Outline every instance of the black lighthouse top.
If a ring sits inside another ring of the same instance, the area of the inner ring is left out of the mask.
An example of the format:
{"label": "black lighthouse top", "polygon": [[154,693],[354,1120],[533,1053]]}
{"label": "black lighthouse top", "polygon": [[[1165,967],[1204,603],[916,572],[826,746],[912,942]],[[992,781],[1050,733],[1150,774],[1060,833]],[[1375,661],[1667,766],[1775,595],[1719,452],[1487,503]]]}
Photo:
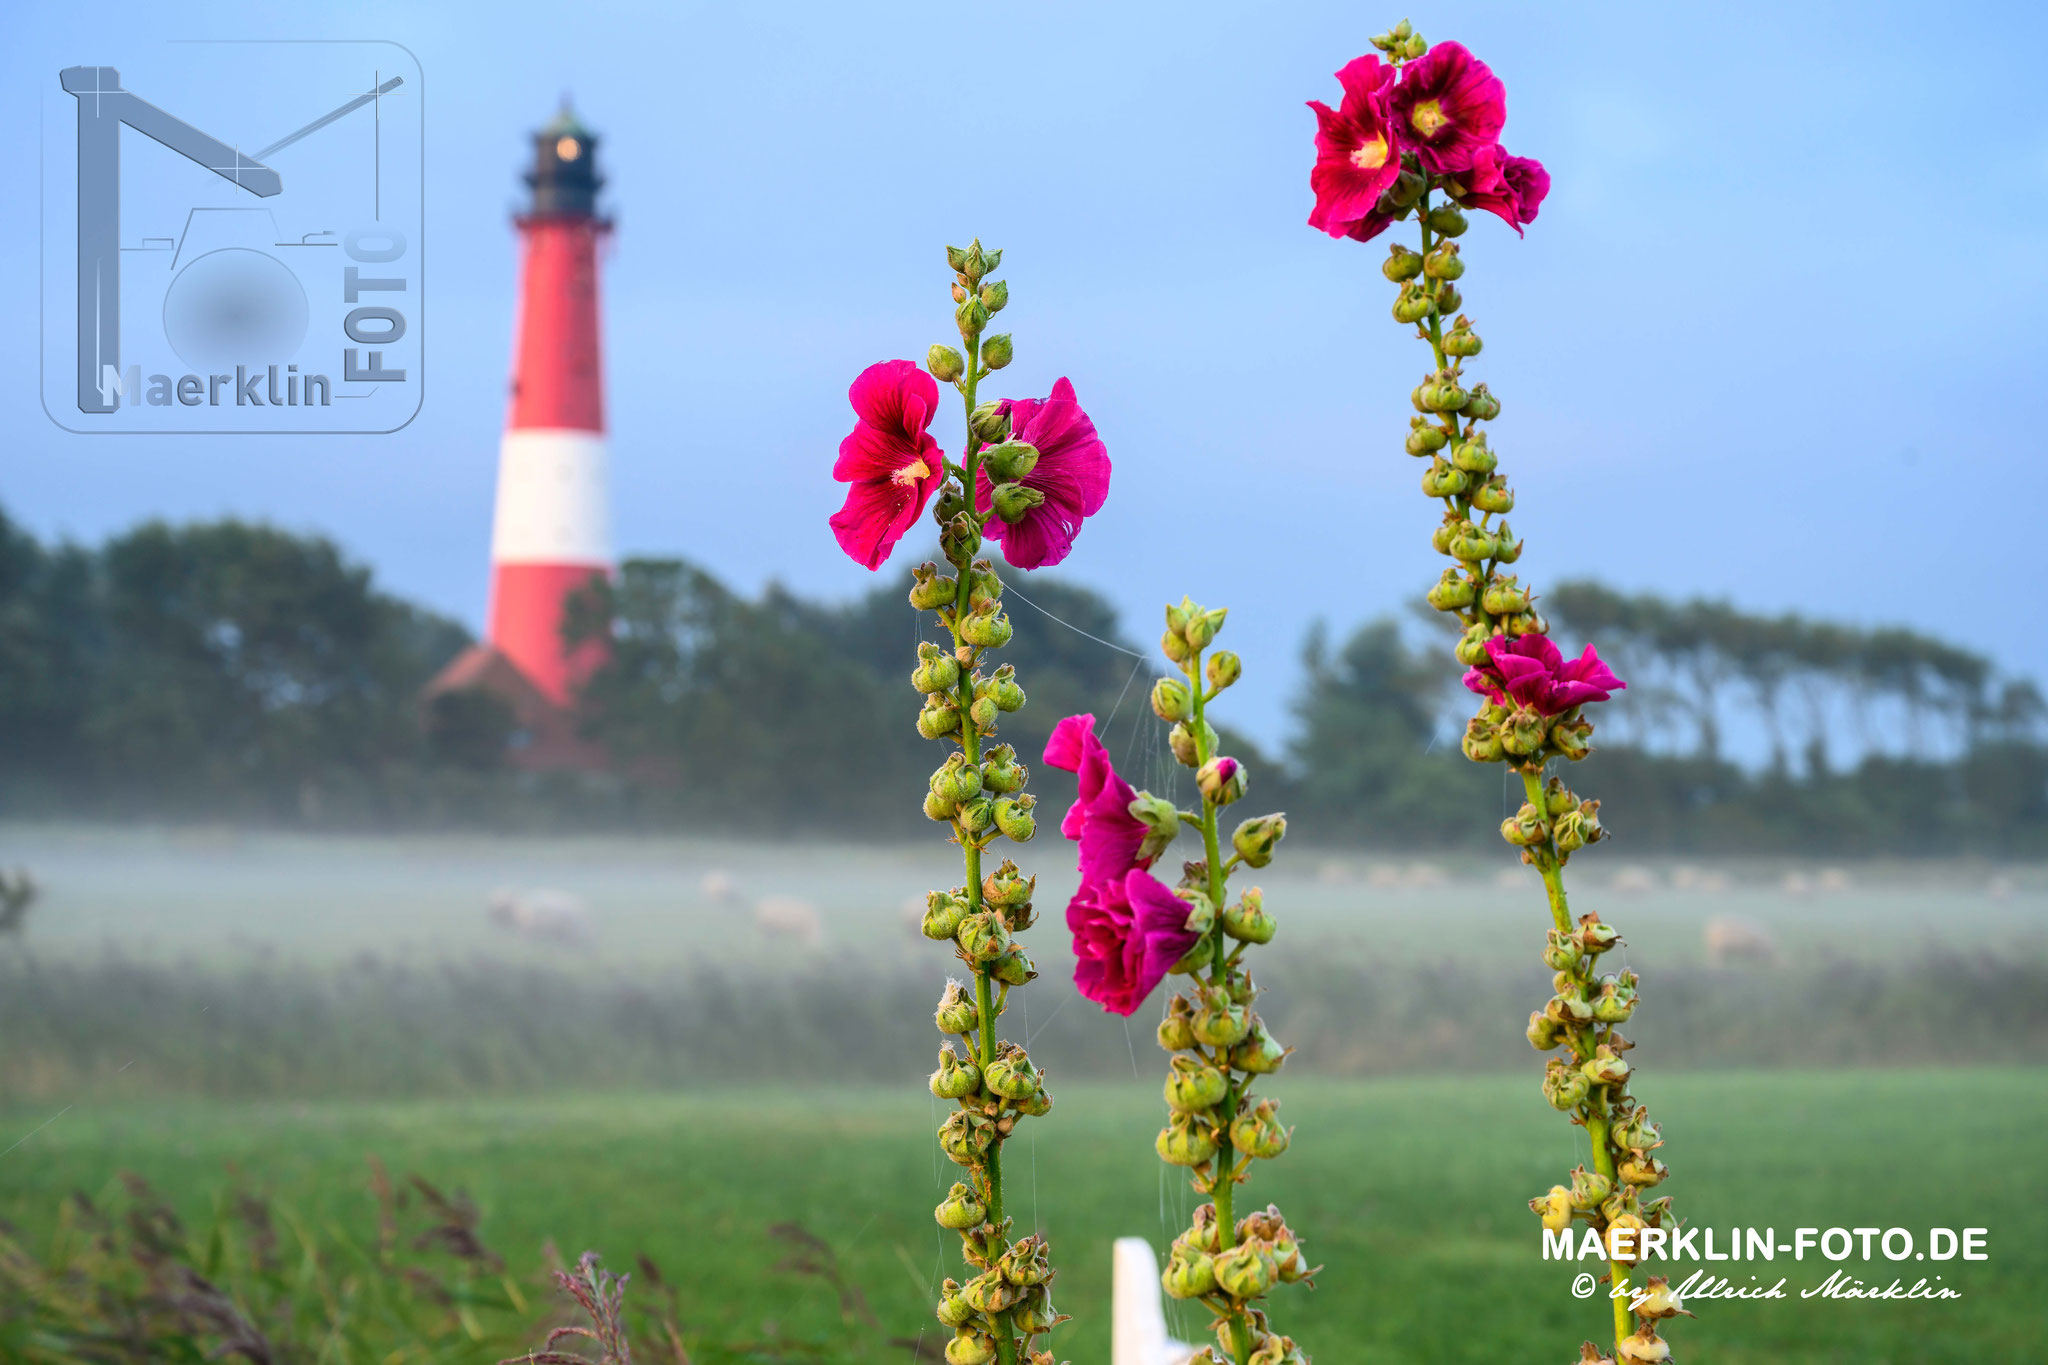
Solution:
{"label": "black lighthouse top", "polygon": [[595,165],[596,136],[579,122],[565,99],[558,115],[534,135],[535,151],[533,169],[523,177],[532,190],[532,201],[527,217],[535,219],[596,218],[596,196],[604,182]]}

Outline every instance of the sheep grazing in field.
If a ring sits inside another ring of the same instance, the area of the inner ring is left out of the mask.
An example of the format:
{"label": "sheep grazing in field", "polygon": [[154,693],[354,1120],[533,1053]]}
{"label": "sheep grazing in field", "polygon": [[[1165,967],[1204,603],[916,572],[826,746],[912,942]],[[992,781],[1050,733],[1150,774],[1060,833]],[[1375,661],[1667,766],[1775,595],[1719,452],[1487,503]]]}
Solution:
{"label": "sheep grazing in field", "polygon": [[1703,931],[1704,945],[1710,964],[1720,967],[1742,964],[1769,966],[1778,963],[1779,953],[1776,942],[1764,928],[1752,921],[1734,916],[1714,916],[1707,921]]}
{"label": "sheep grazing in field", "polygon": [[489,920],[493,925],[530,942],[581,948],[588,947],[595,940],[594,927],[588,908],[580,898],[564,891],[542,888],[523,890],[502,888],[491,895],[487,912]]}
{"label": "sheep grazing in field", "polygon": [[771,896],[762,898],[754,903],[752,916],[756,929],[766,937],[790,939],[805,946],[813,946],[819,942],[822,932],[821,918],[814,904],[806,900],[790,897]]}

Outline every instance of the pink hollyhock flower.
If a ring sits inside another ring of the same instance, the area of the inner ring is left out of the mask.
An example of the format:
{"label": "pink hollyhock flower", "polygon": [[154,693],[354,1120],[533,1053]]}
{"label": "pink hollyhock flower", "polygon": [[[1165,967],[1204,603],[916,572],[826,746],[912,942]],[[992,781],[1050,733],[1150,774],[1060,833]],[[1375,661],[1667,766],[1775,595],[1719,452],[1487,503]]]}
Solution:
{"label": "pink hollyhock flower", "polygon": [[[1079,405],[1069,379],[1060,378],[1046,399],[1005,401],[1001,406],[1011,419],[1011,439],[1031,444],[1040,453],[1035,467],[1018,482],[1043,494],[1044,501],[1012,524],[991,517],[982,534],[1001,543],[1006,561],[1017,568],[1028,570],[1058,564],[1067,556],[1084,520],[1098,512],[1106,500],[1111,476],[1111,461],[1091,419]],[[993,485],[985,471],[977,470],[977,509],[985,511],[992,505]]]}
{"label": "pink hollyhock flower", "polygon": [[1081,883],[1066,911],[1077,960],[1075,981],[1082,994],[1113,1012],[1130,1016],[1200,936],[1185,927],[1190,907],[1145,870],[1152,860],[1138,856],[1147,830],[1128,810],[1136,792],[1113,770],[1106,750],[1094,732],[1092,714],[1065,717],[1055,728],[1044,755],[1046,764],[1077,773],[1080,793],[1062,823],[1062,834],[1078,843]]}
{"label": "pink hollyhock flower", "polygon": [[1110,1012],[1131,1016],[1173,968],[1197,943],[1201,935],[1185,927],[1190,907],[1150,873],[1134,868],[1119,880],[1083,885],[1069,904],[1067,918],[1077,959],[1075,981],[1078,991]]}
{"label": "pink hollyhock flower", "polygon": [[1451,188],[1463,204],[1495,213],[1522,235],[1523,226],[1534,221],[1552,183],[1548,172],[1537,160],[1511,155],[1497,145],[1479,152],[1468,170],[1455,178]]}
{"label": "pink hollyhock flower", "polygon": [[1334,237],[1359,236],[1359,229],[1370,220],[1380,220],[1361,241],[1383,230],[1392,217],[1375,214],[1375,205],[1401,174],[1400,145],[1394,131],[1388,95],[1394,81],[1394,69],[1372,54],[1356,59],[1335,74],[1344,91],[1340,108],[1334,111],[1320,101],[1307,102],[1317,116],[1317,159],[1310,178],[1316,201],[1308,223]]}
{"label": "pink hollyhock flower", "polygon": [[1513,702],[1549,717],[1589,702],[1608,700],[1613,692],[1627,687],[1598,656],[1594,646],[1589,643],[1579,658],[1567,662],[1553,642],[1543,635],[1525,635],[1511,640],[1499,635],[1487,640],[1488,662],[1466,672],[1464,685],[1503,706]]}
{"label": "pink hollyhock flower", "polygon": [[944,475],[943,452],[927,431],[937,406],[937,387],[933,378],[909,360],[893,360],[869,366],[856,378],[848,394],[858,419],[852,432],[841,441],[833,479],[851,484],[843,507],[829,519],[839,545],[851,557],[871,570],[877,569],[920,515]]}
{"label": "pink hollyhock flower", "polygon": [[1424,56],[1406,65],[1389,98],[1396,128],[1403,146],[1415,151],[1425,171],[1444,176],[1467,169],[1481,150],[1495,143],[1505,120],[1505,94],[1502,82],[1461,44],[1445,41],[1430,48]]}

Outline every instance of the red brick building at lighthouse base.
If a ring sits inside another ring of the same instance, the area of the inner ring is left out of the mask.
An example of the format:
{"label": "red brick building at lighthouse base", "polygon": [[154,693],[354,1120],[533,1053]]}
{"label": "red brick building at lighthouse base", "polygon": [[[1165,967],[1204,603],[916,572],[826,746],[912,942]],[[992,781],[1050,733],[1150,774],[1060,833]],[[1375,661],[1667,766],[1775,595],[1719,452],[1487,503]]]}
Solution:
{"label": "red brick building at lighthouse base", "polygon": [[604,753],[578,736],[574,716],[576,690],[605,659],[602,640],[568,646],[562,630],[570,598],[609,572],[612,557],[599,321],[598,247],[612,227],[597,211],[596,139],[565,106],[557,118],[535,134],[530,206],[517,219],[523,258],[507,426],[502,440],[492,541],[492,573],[486,639],[458,656],[427,687],[423,698],[429,725],[444,724],[488,697],[511,724],[504,756],[515,766],[534,769],[603,767]]}

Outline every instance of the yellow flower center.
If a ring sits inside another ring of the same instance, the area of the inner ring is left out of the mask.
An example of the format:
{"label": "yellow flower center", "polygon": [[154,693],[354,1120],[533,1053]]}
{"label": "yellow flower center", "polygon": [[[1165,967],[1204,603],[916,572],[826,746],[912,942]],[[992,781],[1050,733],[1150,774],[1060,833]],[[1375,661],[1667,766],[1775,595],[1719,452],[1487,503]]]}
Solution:
{"label": "yellow flower center", "polygon": [[930,476],[930,470],[922,458],[921,458],[895,472],[891,477],[892,481],[903,486],[912,486],[919,480]]}
{"label": "yellow flower center", "polygon": [[1362,144],[1351,153],[1350,160],[1357,169],[1370,171],[1382,167],[1388,159],[1389,147],[1387,140],[1383,137],[1377,137]]}
{"label": "yellow flower center", "polygon": [[1416,130],[1426,137],[1430,136],[1443,127],[1450,121],[1438,100],[1433,99],[1417,102],[1411,113],[1411,121]]}

